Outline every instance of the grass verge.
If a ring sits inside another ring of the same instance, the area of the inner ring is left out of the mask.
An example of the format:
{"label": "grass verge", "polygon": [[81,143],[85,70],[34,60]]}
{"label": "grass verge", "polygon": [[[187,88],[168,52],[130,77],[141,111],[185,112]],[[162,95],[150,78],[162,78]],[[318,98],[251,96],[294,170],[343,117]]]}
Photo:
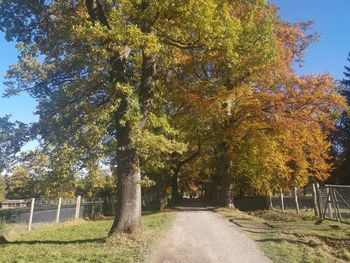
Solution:
{"label": "grass verge", "polygon": [[96,221],[73,221],[61,224],[56,224],[46,225],[34,231],[17,233],[7,231],[6,239],[9,241],[0,245],[0,262],[80,262],[116,262],[120,263],[129,262],[142,262],[151,250],[156,241],[171,224],[175,213],[169,212],[164,213],[156,213],[143,216],[145,230],[142,235],[128,235],[122,234],[109,238],[105,238],[112,224],[112,219],[108,219]]}
{"label": "grass verge", "polygon": [[309,212],[303,213],[300,215],[290,212],[283,213],[279,211],[260,211],[248,213],[244,213],[238,210],[230,209],[220,209],[217,209],[217,211],[237,224],[241,226],[241,229],[254,239],[269,258],[274,262],[286,262],[290,263],[309,262],[350,262],[350,226],[331,221],[321,221],[314,217]]}

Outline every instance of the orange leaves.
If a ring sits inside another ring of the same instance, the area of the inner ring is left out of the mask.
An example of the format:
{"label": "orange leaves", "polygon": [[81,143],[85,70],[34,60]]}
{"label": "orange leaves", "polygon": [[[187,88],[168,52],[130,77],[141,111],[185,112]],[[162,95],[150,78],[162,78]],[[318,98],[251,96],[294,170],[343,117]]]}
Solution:
{"label": "orange leaves", "polygon": [[288,181],[284,181],[290,186],[296,185],[301,186],[307,183],[309,177],[315,177],[321,180],[325,180],[328,177],[331,170],[331,165],[329,156],[330,144],[328,140],[329,132],[335,127],[335,123],[341,111],[345,106],[345,99],[336,92],[336,86],[332,78],[327,74],[322,75],[311,75],[299,77],[294,75],[285,75],[289,78],[278,79],[268,88],[259,90],[258,95],[265,107],[265,119],[277,135],[278,133],[281,139],[279,143],[281,148],[286,150],[288,156],[290,168],[292,169]]}
{"label": "orange leaves", "polygon": [[278,120],[283,121],[282,125],[286,125],[288,122],[305,123],[309,124],[313,123],[317,123],[322,126],[325,131],[332,129],[336,119],[341,110],[345,107],[345,101],[343,97],[337,94],[335,84],[333,80],[329,75],[325,74],[326,75],[314,75],[304,76],[300,78],[296,77],[291,77],[285,85],[275,84],[280,88],[272,92],[270,91],[263,94],[265,100],[269,101],[270,107],[270,112],[275,115]]}
{"label": "orange leaves", "polygon": [[[303,53],[310,44],[317,39],[317,34],[309,33],[312,22],[291,24],[281,21],[275,13],[274,6],[270,5],[266,8],[253,4],[249,5],[242,1],[237,1],[229,8],[229,13],[240,21],[239,32],[235,46],[225,42],[221,37],[218,46],[211,46],[209,50],[183,51],[179,57],[179,67],[173,83],[183,91],[172,95],[181,107],[176,124],[183,123],[192,131],[200,126],[201,132],[205,135],[202,139],[207,156],[213,162],[203,162],[203,166],[214,164],[219,167],[223,166],[214,155],[224,156],[233,163],[232,175],[258,189],[274,189],[291,186],[303,186],[312,177],[322,180],[326,179],[332,167],[329,155],[330,145],[328,138],[340,113],[345,107],[345,100],[337,92],[336,85],[330,74],[298,76],[293,68],[293,64],[302,62]],[[225,145],[223,150],[219,145]],[[190,171],[194,167],[188,167]],[[265,30],[263,35],[261,29]]]}

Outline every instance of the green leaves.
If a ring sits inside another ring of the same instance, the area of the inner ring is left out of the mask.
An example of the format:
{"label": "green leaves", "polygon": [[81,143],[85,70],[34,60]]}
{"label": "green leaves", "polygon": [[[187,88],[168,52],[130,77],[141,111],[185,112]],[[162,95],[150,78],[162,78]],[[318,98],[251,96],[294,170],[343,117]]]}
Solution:
{"label": "green leaves", "polygon": [[15,158],[15,154],[18,153],[23,145],[30,140],[31,136],[29,128],[26,124],[17,121],[12,123],[10,120],[10,116],[6,116],[4,117],[0,117],[0,173],[5,169],[10,166],[11,162],[13,162]]}

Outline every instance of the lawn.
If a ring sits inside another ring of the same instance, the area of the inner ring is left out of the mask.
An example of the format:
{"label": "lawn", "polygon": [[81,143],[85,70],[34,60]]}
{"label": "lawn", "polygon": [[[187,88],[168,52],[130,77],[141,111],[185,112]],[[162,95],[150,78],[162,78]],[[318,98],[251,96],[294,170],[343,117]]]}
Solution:
{"label": "lawn", "polygon": [[262,211],[246,213],[237,210],[225,209],[218,209],[217,211],[225,216],[234,223],[240,226],[242,230],[254,239],[265,253],[274,262],[286,262],[290,263],[307,262],[350,262],[350,226],[332,221],[321,221],[314,217],[310,211],[304,212],[299,215],[290,211],[283,213],[279,211]]}
{"label": "lawn", "polygon": [[0,247],[0,262],[70,262],[142,262],[151,250],[153,246],[162,234],[170,225],[174,217],[174,213],[168,212],[156,213],[143,216],[145,230],[142,235],[133,235],[131,236],[123,234],[110,238],[105,239],[112,223],[112,219],[107,219],[95,221],[73,221],[61,224],[55,224],[45,225],[31,232],[20,231],[19,234],[8,228],[5,237],[7,242],[3,241]]}

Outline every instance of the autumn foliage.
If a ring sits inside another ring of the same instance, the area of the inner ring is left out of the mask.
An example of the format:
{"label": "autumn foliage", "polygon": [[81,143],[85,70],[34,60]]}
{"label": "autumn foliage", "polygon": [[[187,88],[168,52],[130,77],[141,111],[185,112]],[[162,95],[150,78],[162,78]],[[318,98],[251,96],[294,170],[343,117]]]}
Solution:
{"label": "autumn foliage", "polygon": [[[312,180],[324,181],[329,177],[332,169],[332,160],[330,156],[331,144],[328,137],[335,128],[335,124],[345,106],[344,98],[337,92],[337,85],[329,74],[298,76],[294,69],[294,63],[302,61],[304,49],[318,36],[306,34],[311,23],[292,24],[277,21],[274,28],[277,51],[276,56],[259,69],[254,62],[243,67],[245,77],[230,75],[228,82],[220,67],[217,74],[212,73],[205,80],[201,79],[203,85],[193,88],[187,85],[184,93],[177,94],[176,98],[183,108],[181,118],[188,118],[202,129],[204,145],[201,158],[205,160],[201,169],[208,171],[208,164],[212,168],[206,175],[223,190],[225,182],[236,185],[237,191],[253,194],[270,194],[273,190],[286,189],[294,186],[302,187]],[[214,67],[220,58],[207,57],[211,72],[215,72]],[[219,202],[224,205],[228,204],[218,195]],[[246,61],[252,58],[252,53],[247,53]],[[188,57],[184,62],[189,63]]]}
{"label": "autumn foliage", "polygon": [[142,230],[141,213],[141,186],[155,188],[160,199],[167,194],[170,185],[174,198],[186,191],[200,190],[211,200],[223,206],[233,206],[233,196],[237,194],[267,194],[278,189],[305,185],[311,180],[326,180],[332,168],[328,137],[345,105],[345,99],[338,94],[334,80],[328,74],[300,76],[295,73],[294,64],[302,63],[304,50],[317,39],[317,35],[308,33],[311,23],[288,23],[279,18],[277,8],[263,0],[249,0],[228,1],[206,0],[176,1],[141,0],[35,1],[25,4],[19,0],[13,1],[5,0],[0,2],[0,30],[5,31],[7,39],[17,41],[20,52],[19,61],[9,69],[6,96],[27,92],[38,101],[39,122],[31,127],[32,138],[40,138],[42,149],[49,157],[48,181],[57,186],[55,192],[74,193],[77,180],[85,179],[88,195],[95,195],[95,189],[105,184],[100,175],[100,166],[109,167],[116,180],[109,180],[116,192],[117,206],[115,220],[110,234],[121,232],[134,233]]}

